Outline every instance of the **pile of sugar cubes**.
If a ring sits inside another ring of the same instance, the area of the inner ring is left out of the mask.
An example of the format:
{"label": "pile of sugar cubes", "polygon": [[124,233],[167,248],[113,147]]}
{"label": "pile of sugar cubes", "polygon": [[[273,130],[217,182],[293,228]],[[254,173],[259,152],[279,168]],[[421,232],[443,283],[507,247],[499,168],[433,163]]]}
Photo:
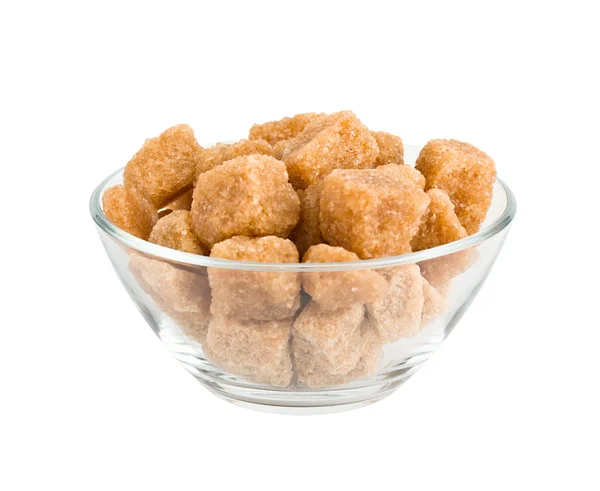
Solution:
{"label": "pile of sugar cubes", "polygon": [[[388,133],[370,131],[350,110],[330,114],[309,113],[251,126],[248,139],[203,149],[196,140],[192,129],[185,124],[173,127],[146,142],[125,167],[122,184],[106,190],[103,196],[103,212],[114,225],[141,239],[179,251],[228,260],[275,263],[335,263],[401,255],[453,242],[478,231],[491,203],[496,171],[492,158],[469,143],[438,139],[429,141],[420,152],[415,167],[405,165],[402,138]],[[216,367],[256,383],[282,387],[294,384],[314,388],[343,384],[375,373],[384,344],[413,336],[445,311],[451,279],[468,269],[477,259],[477,250],[469,249],[420,263],[387,268],[340,271],[288,272],[209,267],[188,267],[131,249],[129,266],[137,281],[165,314],[171,317],[188,337],[201,344],[205,355]]]}

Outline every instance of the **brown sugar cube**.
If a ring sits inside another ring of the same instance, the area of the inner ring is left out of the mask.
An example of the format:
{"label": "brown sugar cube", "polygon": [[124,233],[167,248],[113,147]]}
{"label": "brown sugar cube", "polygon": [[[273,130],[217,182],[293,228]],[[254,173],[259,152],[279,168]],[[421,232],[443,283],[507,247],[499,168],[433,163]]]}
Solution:
{"label": "brown sugar cube", "polygon": [[324,311],[318,303],[311,301],[302,311],[294,322],[292,333],[292,344],[296,346],[295,351],[299,350],[310,351],[312,357],[321,359],[328,364],[328,370],[330,374],[345,374],[355,367],[361,355],[363,346],[360,327],[364,319],[365,310],[363,305],[358,304],[346,309],[342,309],[335,311]]}
{"label": "brown sugar cube", "polygon": [[446,300],[447,300],[450,294],[452,285],[451,281],[448,281],[444,283],[435,287],[436,291]]}
{"label": "brown sugar cube", "polygon": [[201,273],[197,273],[202,277],[198,281],[198,290],[203,290],[200,296],[196,301],[194,311],[179,311],[174,309],[170,304],[166,302],[157,294],[154,295],[154,300],[158,308],[164,313],[172,319],[187,337],[201,344],[205,341],[211,316],[210,311],[210,288],[207,276]]}
{"label": "brown sugar cube", "polygon": [[148,241],[162,246],[194,254],[207,255],[208,251],[200,242],[191,229],[191,215],[189,211],[181,210],[176,210],[169,214],[159,219],[149,236]]}
{"label": "brown sugar cube", "polygon": [[324,358],[316,353],[312,345],[306,342],[303,337],[292,338],[293,363],[298,381],[302,384],[311,388],[317,388],[327,386],[342,385],[354,380],[366,377],[373,374],[376,370],[381,356],[382,343],[378,335],[366,318],[362,322],[360,328],[360,342],[357,348],[361,350],[360,356],[355,366],[347,372],[342,374],[334,373],[331,369],[331,364]]}
{"label": "brown sugar cube", "polygon": [[343,111],[319,118],[307,124],[303,131],[295,137],[278,144],[274,150],[274,155],[285,162],[290,177],[290,181],[295,189],[304,189],[326,176],[335,169],[342,168],[371,168],[379,152],[376,141],[368,130],[351,111]]}
{"label": "brown sugar cube", "polygon": [[364,378],[374,374],[381,358],[382,346],[383,344],[379,335],[366,317],[361,326],[361,334],[363,347],[360,359],[352,370],[345,375],[345,380],[337,383],[347,383],[351,381]]}
{"label": "brown sugar cube", "polygon": [[301,256],[312,246],[323,242],[319,224],[320,196],[322,185],[322,180],[306,188],[306,190],[297,190],[300,201],[300,220],[292,232],[290,238],[296,245]]}
{"label": "brown sugar cube", "polygon": [[[386,279],[374,270],[365,269],[363,270],[349,271],[302,273],[302,282],[304,290],[318,303],[323,310],[336,310],[383,299],[387,293],[388,285]],[[357,255],[340,247],[334,247],[324,244],[311,246],[303,257],[303,263],[316,263],[360,261]]]}
{"label": "brown sugar cube", "polygon": [[110,188],[105,191],[102,198],[103,210],[106,216],[114,225],[127,232],[141,239],[146,240],[158,218],[156,209],[134,191],[125,189],[122,185],[117,185]]}
{"label": "brown sugar cube", "polygon": [[186,335],[200,342],[204,341],[210,318],[210,308],[211,294],[208,279],[203,270],[191,271],[161,260],[153,259],[138,253],[131,253],[130,258],[129,269],[145,292],[152,297],[158,308],[175,321]]}
{"label": "brown sugar cube", "polygon": [[[212,292],[211,313],[244,320],[278,320],[293,316],[300,307],[300,281],[298,273],[284,272],[249,271],[220,268],[207,268]],[[253,238],[237,236],[214,245],[210,257],[244,261],[284,263],[298,263],[298,253],[292,241],[272,236]]]}
{"label": "brown sugar cube", "polygon": [[384,132],[377,132],[371,131],[371,135],[375,138],[379,149],[379,153],[375,161],[374,167],[389,164],[404,164],[404,149],[402,140],[400,137]]}
{"label": "brown sugar cube", "polygon": [[494,162],[487,154],[472,145],[455,140],[446,140],[438,139],[429,141],[420,152],[416,162],[416,167],[425,177],[427,181],[427,189],[438,188],[446,192],[456,207],[455,213],[469,235],[477,232],[486,215],[492,200],[492,189],[496,176],[496,171]]}
{"label": "brown sugar cube", "polygon": [[387,269],[381,272],[388,278],[389,288],[386,297],[382,300],[367,304],[367,314],[374,327],[376,328],[384,343],[393,343],[402,338],[411,337],[418,333],[420,327],[424,300],[423,285],[423,279],[417,265],[411,264]]}
{"label": "brown sugar cube", "polygon": [[437,291],[425,278],[423,281],[423,290],[424,300],[421,318],[421,326],[425,325],[436,319],[446,311],[448,307],[448,304],[444,295]]}
{"label": "brown sugar cube", "polygon": [[187,312],[194,313],[204,311],[204,297],[210,297],[206,275],[200,270],[196,272],[176,266],[166,261],[150,258],[140,254],[130,254],[130,268],[146,292],[154,297],[158,296],[173,309],[179,312]]}
{"label": "brown sugar cube", "polygon": [[161,208],[165,204],[172,200],[186,188],[192,185],[194,180],[196,164],[202,149],[195,139],[193,129],[187,125],[178,125],[168,129],[155,138],[147,140],[139,151],[134,155],[125,168],[123,175],[124,186],[128,189],[135,189],[157,208]]}
{"label": "brown sugar cube", "polygon": [[[283,157],[284,153],[294,140],[295,139],[292,139],[288,140],[282,140],[277,143],[273,145],[273,157],[274,157],[279,160],[283,160]],[[299,190],[298,186],[294,189]]]}
{"label": "brown sugar cube", "polygon": [[[467,237],[467,232],[454,212],[455,207],[446,192],[440,189],[434,188],[426,192],[430,198],[430,204],[422,219],[419,230],[410,242],[414,252],[443,245]],[[423,276],[435,287],[442,285],[465,271],[474,263],[478,256],[477,250],[469,249],[444,256],[421,262],[420,265]]]}
{"label": "brown sugar cube", "polygon": [[323,237],[329,244],[342,247],[355,253],[362,259],[390,256],[411,252],[410,241],[418,230],[421,219],[429,203],[429,197],[416,183],[397,172],[374,170],[336,170],[324,179],[320,202],[320,227]]}
{"label": "brown sugar cube", "polygon": [[163,206],[163,209],[159,213],[160,218],[173,211],[179,210],[183,210],[190,211],[193,197],[193,187],[191,187],[184,191],[167,204]]}
{"label": "brown sugar cube", "polygon": [[377,331],[372,326],[368,318],[367,317],[363,323],[362,334],[365,345],[361,357],[353,370],[349,374],[352,380],[364,378],[374,374],[381,358],[382,345],[383,345],[382,341]]}
{"label": "brown sugar cube", "polygon": [[426,193],[430,198],[430,203],[425,214],[423,215],[419,229],[416,235],[411,239],[411,246],[413,251],[419,251],[439,246],[467,237],[467,233],[454,212],[455,207],[452,203],[446,192],[439,189],[433,188]]}
{"label": "brown sugar cube", "polygon": [[419,265],[423,276],[434,288],[438,288],[466,271],[477,261],[479,254],[477,249],[471,248],[443,256],[420,262]]}
{"label": "brown sugar cube", "polygon": [[277,121],[272,121],[260,124],[255,124],[250,128],[249,137],[250,140],[263,139],[267,141],[270,145],[274,145],[280,141],[289,139],[294,137],[303,131],[307,124],[315,119],[325,116],[325,113],[303,113],[290,117],[286,117]]}
{"label": "brown sugar cube", "polygon": [[219,143],[212,147],[204,149],[200,154],[196,168],[196,175],[206,172],[227,161],[235,158],[241,156],[256,154],[266,155],[271,156],[273,152],[271,145],[264,140],[260,139],[254,140],[241,140],[237,142],[229,144],[225,143]]}
{"label": "brown sugar cube", "polygon": [[426,181],[424,176],[417,170],[413,167],[408,165],[389,164],[385,165],[382,165],[376,168],[379,171],[384,171],[393,172],[398,174],[406,179],[413,181],[416,184],[422,189],[424,190],[426,185]]}
{"label": "brown sugar cube", "polygon": [[243,377],[252,382],[283,387],[290,383],[292,376],[292,365],[289,349],[289,340],[292,320],[288,319],[276,321],[242,321],[218,315],[213,317],[210,323],[203,349],[207,358],[217,366],[230,373]]}
{"label": "brown sugar cube", "polygon": [[209,324],[211,319],[210,310],[210,292],[204,304],[203,303],[204,309],[202,313],[179,312],[168,308],[168,306],[163,306],[159,301],[157,304],[179,327],[186,336],[192,340],[202,344],[205,342]]}
{"label": "brown sugar cube", "polygon": [[284,164],[270,156],[260,155],[240,156],[198,176],[192,206],[192,228],[201,241],[210,248],[217,243],[236,235],[251,236],[274,235],[286,238],[299,220],[299,200],[298,196],[288,181],[288,175]]}
{"label": "brown sugar cube", "polygon": [[362,341],[364,345],[360,358],[357,364],[347,375],[349,381],[364,378],[373,374],[376,370],[381,358],[381,353],[383,344],[379,335],[366,317],[361,327],[361,331]]}

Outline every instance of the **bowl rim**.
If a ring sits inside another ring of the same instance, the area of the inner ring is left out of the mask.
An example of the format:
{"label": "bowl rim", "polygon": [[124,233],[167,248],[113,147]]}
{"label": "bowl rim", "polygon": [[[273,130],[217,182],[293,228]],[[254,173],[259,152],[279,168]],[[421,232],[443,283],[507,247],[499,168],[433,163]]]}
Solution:
{"label": "bowl rim", "polygon": [[101,203],[103,192],[108,184],[123,172],[124,167],[105,178],[93,191],[89,203],[90,212],[99,230],[124,245],[139,252],[162,260],[166,260],[190,267],[208,267],[239,270],[273,272],[329,272],[384,268],[416,263],[455,253],[478,245],[497,235],[508,227],[516,215],[517,206],[514,194],[505,182],[498,178],[496,180],[506,195],[506,206],[498,218],[476,233],[460,240],[425,250],[395,256],[338,263],[274,263],[242,261],[209,257],[185,252],[154,244],[134,236],[115,226],[104,214]]}

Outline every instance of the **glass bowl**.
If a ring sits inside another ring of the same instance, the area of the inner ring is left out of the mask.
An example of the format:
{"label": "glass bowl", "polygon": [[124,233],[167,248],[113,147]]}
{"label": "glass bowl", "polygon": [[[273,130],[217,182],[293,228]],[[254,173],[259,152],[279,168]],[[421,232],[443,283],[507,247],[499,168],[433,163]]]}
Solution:
{"label": "glass bowl", "polygon": [[[494,184],[492,205],[480,231],[464,239],[439,247],[405,255],[353,262],[292,264],[241,262],[189,254],[143,241],[114,226],[103,213],[101,197],[106,189],[122,182],[122,168],[99,185],[91,196],[90,209],[101,239],[116,272],[131,298],[163,344],[200,383],[221,398],[245,407],[280,413],[323,413],[355,408],[375,402],[389,395],[417,371],[451,332],[482,286],[500,251],[516,212],[515,197],[500,179]],[[419,148],[407,146],[405,159],[408,164],[414,164]],[[364,303],[353,300],[368,297],[375,290],[379,296]],[[301,283],[318,298],[318,303],[300,288]]]}

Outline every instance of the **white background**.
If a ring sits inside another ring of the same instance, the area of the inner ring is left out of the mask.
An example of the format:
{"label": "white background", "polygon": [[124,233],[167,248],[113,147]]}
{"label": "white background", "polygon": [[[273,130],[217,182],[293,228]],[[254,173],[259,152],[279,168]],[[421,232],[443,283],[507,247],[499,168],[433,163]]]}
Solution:
{"label": "white background", "polygon": [[[72,2],[0,2],[0,157],[2,328],[0,347],[0,489],[122,490],[187,489],[599,489],[599,275],[598,247],[600,158],[598,17],[593,2],[377,2],[303,2]],[[400,134],[407,143],[421,144],[433,137],[452,137],[472,142],[493,156],[501,175],[516,192],[520,209],[504,250],[481,293],[448,341],[420,372],[388,399],[358,411],[319,417],[276,416],[242,410],[219,400],[206,391],[165,351],[127,297],[102,250],[87,209],[87,198],[99,180],[125,164],[145,139],[174,124],[190,123],[202,143],[244,137],[250,124],[306,111],[331,111],[352,108],[368,126]]]}

